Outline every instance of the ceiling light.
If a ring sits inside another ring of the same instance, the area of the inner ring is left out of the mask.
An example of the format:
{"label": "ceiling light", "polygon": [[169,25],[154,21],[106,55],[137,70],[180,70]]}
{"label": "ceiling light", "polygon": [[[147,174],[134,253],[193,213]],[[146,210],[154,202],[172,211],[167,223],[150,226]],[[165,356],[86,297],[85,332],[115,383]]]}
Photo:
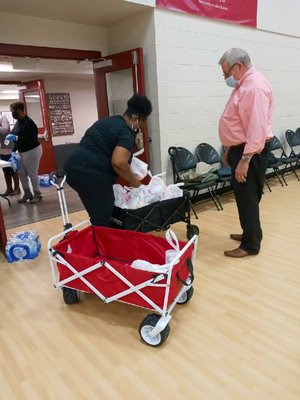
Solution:
{"label": "ceiling light", "polygon": [[5,63],[0,63],[0,71],[5,72],[9,72],[13,71],[13,68],[11,64]]}
{"label": "ceiling light", "polygon": [[5,94],[17,94],[20,92],[17,90],[0,90],[0,93]]}

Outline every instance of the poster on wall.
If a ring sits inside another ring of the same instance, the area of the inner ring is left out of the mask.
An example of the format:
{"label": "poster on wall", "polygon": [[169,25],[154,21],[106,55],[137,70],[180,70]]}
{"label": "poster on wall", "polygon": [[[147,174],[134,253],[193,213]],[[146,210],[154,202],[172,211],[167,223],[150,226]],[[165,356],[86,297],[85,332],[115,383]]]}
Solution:
{"label": "poster on wall", "polygon": [[50,120],[51,131],[53,136],[59,136],[70,135],[74,134],[74,130],[72,113],[71,106],[70,97],[69,93],[49,93],[45,96],[47,96],[48,111]]}
{"label": "poster on wall", "polygon": [[257,19],[257,0],[156,0],[156,6],[158,7],[201,16],[209,18],[223,20],[247,26],[256,27]]}

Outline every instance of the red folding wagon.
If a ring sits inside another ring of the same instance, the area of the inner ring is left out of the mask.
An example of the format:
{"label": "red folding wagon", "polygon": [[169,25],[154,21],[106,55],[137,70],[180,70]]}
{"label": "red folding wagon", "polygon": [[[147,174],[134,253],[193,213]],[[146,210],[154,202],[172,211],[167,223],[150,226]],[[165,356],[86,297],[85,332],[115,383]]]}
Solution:
{"label": "red folding wagon", "polygon": [[[152,346],[159,346],[167,339],[170,330],[169,325],[172,311],[176,304],[186,304],[193,295],[193,264],[195,260],[198,236],[194,235],[188,242],[182,241],[177,241],[177,251],[174,258],[166,264],[166,252],[173,249],[171,241],[148,233],[93,226],[86,220],[72,227],[49,239],[48,244],[48,250],[53,279],[54,287],[63,291],[63,297],[66,304],[71,304],[79,302],[80,292],[95,293],[105,304],[116,300],[156,312],[147,315],[140,324],[139,329],[140,336],[145,343]],[[147,265],[147,270],[132,268],[138,260]],[[61,197],[64,192],[60,190]]]}

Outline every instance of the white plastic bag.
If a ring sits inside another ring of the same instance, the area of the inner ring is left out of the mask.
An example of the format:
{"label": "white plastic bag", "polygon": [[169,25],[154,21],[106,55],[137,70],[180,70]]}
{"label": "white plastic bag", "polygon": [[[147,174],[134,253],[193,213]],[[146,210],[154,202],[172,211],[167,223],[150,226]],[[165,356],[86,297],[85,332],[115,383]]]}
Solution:
{"label": "white plastic bag", "polygon": [[147,186],[143,185],[142,185],[137,188],[130,188],[128,195],[127,208],[130,209],[136,209],[141,208],[148,204],[149,199],[148,196],[147,190]]}
{"label": "white plastic bag", "polygon": [[168,186],[167,186],[165,191],[164,193],[163,200],[171,199],[181,197],[183,196],[183,190],[176,184],[172,184]]}
{"label": "white plastic bag", "polygon": [[113,189],[115,200],[114,205],[122,209],[127,208],[127,203],[129,198],[127,190],[119,184],[115,184],[113,185]]}
{"label": "white plastic bag", "polygon": [[153,202],[162,200],[164,196],[164,194],[167,188],[163,180],[160,176],[153,176],[151,179],[151,180],[148,185],[148,189],[149,191],[153,196]]}
{"label": "white plastic bag", "polygon": [[[166,250],[165,255],[165,260],[166,264],[170,264],[173,261],[180,251],[178,240],[175,233],[170,229],[168,229],[166,233],[166,238],[167,242],[171,245],[172,249]],[[178,259],[174,265],[176,265],[179,261],[179,259]]]}
{"label": "white plastic bag", "polygon": [[[131,266],[132,268],[146,271],[150,272],[161,273],[166,273],[169,271],[170,265],[177,256],[180,251],[179,243],[175,234],[171,229],[168,229],[166,233],[166,239],[171,246],[173,248],[165,251],[165,264],[161,265],[157,264],[153,264],[147,260],[138,259],[132,262]],[[178,260],[172,265],[175,265],[180,261]]]}
{"label": "white plastic bag", "polygon": [[179,188],[179,184],[167,186],[161,176],[164,174],[160,174],[152,177],[148,185],[141,185],[137,188],[133,188],[123,187],[118,184],[113,185],[115,200],[115,206],[124,209],[130,209],[134,210],[159,201],[183,196],[183,191]]}
{"label": "white plastic bag", "polygon": [[148,164],[145,163],[145,162],[134,156],[133,155],[132,160],[130,166],[131,171],[135,177],[139,180],[141,180],[145,178],[147,176],[148,172]]}
{"label": "white plastic bag", "polygon": [[131,265],[132,268],[150,272],[163,273],[167,273],[169,269],[169,265],[165,265],[153,264],[147,261],[139,259],[138,259],[134,261],[133,262]]}

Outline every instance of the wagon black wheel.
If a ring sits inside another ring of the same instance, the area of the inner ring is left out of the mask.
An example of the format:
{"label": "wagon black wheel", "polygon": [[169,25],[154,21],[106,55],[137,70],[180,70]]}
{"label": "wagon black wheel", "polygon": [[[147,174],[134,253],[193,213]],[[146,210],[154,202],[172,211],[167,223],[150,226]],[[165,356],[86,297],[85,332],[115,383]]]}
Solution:
{"label": "wagon black wheel", "polygon": [[187,239],[189,240],[195,235],[199,236],[199,230],[198,226],[194,225],[187,225]]}
{"label": "wagon black wheel", "polygon": [[165,342],[169,335],[170,329],[169,324],[159,333],[153,337],[149,336],[160,318],[160,316],[156,314],[150,314],[144,318],[139,327],[139,333],[142,340],[147,344],[153,347],[157,347],[162,345]]}
{"label": "wagon black wheel", "polygon": [[190,288],[181,295],[177,301],[177,304],[181,304],[180,305],[188,303],[192,297],[194,292],[194,289],[192,285]]}
{"label": "wagon black wheel", "polygon": [[65,287],[62,288],[63,293],[63,297],[65,304],[69,304],[68,305],[77,303],[80,301],[79,296],[79,292],[73,289]]}

